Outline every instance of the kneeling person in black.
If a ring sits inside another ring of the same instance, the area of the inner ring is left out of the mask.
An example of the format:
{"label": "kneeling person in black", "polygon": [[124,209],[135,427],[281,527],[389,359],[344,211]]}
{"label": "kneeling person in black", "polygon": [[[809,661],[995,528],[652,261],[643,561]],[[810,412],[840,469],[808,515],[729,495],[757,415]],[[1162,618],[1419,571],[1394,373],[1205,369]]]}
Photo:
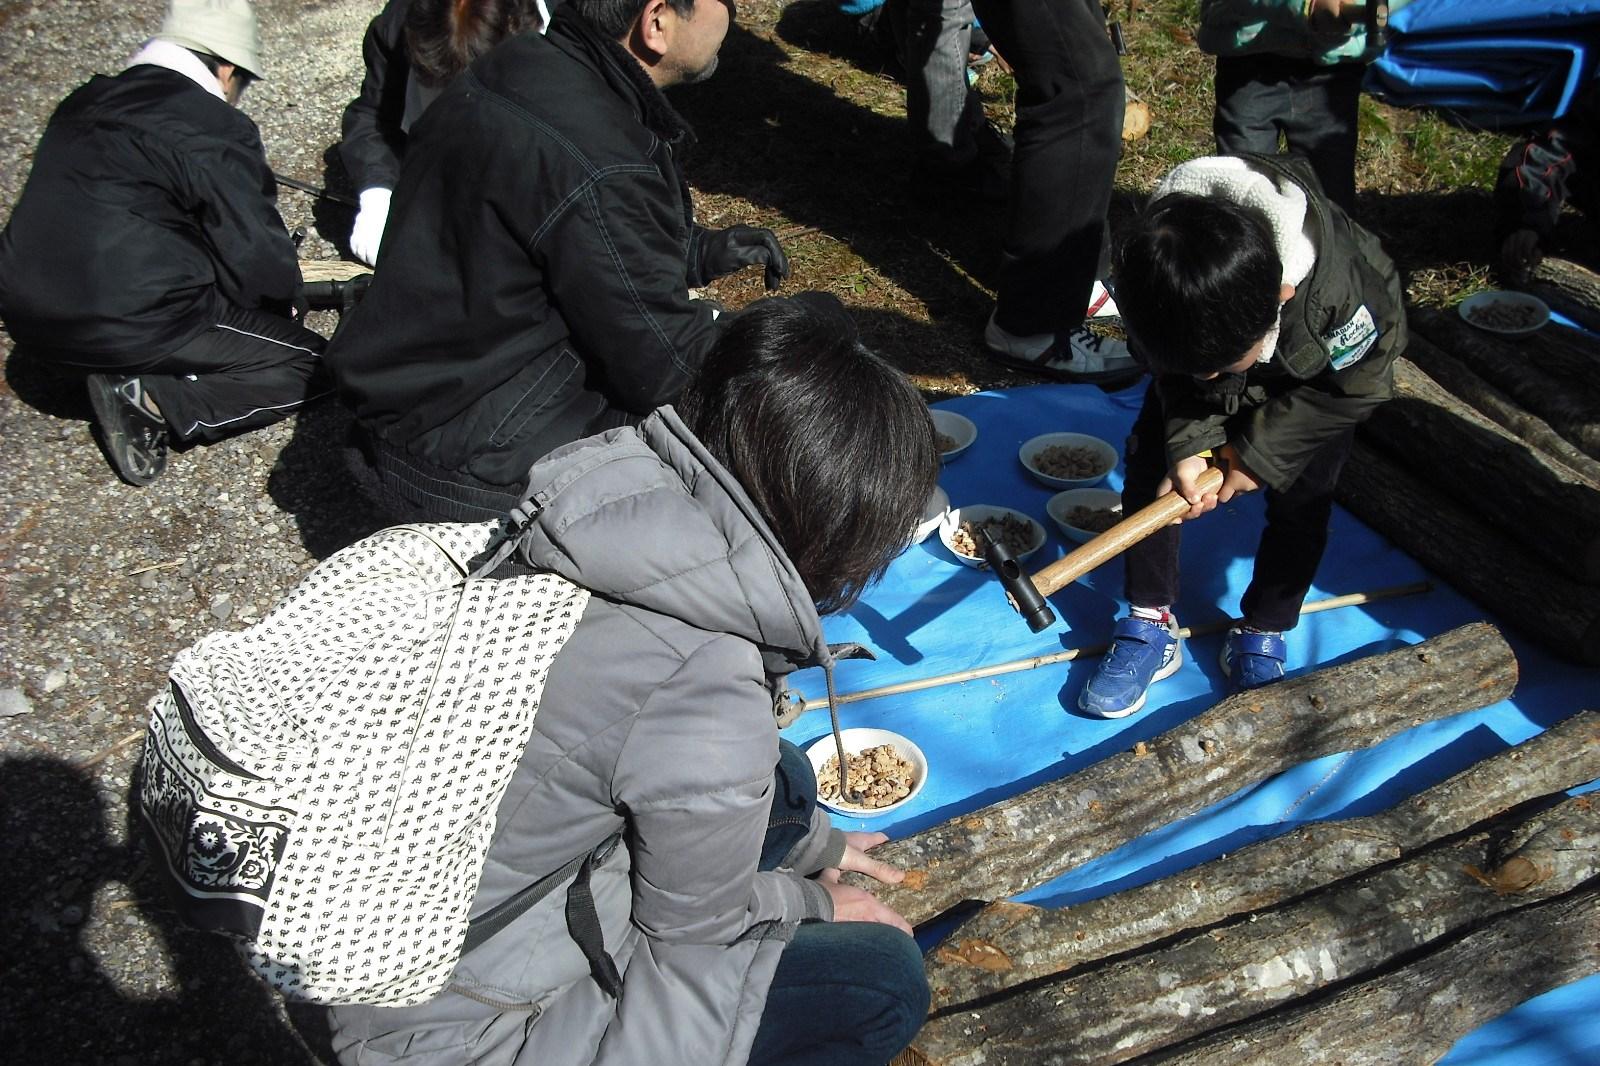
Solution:
{"label": "kneeling person in black", "polygon": [[205,443],[281,419],[327,388],[315,383],[324,339],[291,319],[301,283],[296,251],[275,205],[275,184],[256,125],[235,106],[262,69],[256,18],[247,0],[174,0],[160,31],[117,76],[97,75],[58,106],[40,143],[30,176],[0,241],[0,313],[14,339],[51,364],[87,373],[90,396],[108,455],[125,481],[147,485],[164,470],[168,439]]}

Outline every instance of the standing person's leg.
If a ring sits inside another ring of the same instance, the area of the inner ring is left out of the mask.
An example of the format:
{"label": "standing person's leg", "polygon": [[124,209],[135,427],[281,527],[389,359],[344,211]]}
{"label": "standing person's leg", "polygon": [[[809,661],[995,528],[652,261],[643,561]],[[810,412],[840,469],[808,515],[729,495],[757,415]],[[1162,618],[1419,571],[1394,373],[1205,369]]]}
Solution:
{"label": "standing person's leg", "polygon": [[[1170,609],[1178,596],[1180,527],[1168,525],[1124,552],[1125,590],[1131,612],[1113,627],[1113,641],[1079,696],[1078,707],[1086,713],[1106,718],[1122,718],[1143,708],[1150,686],[1176,672],[1182,665],[1181,643],[1176,635],[1177,623]],[[1156,499],[1156,488],[1167,473],[1161,405],[1152,382],[1125,447],[1126,475],[1122,498],[1124,514],[1131,514]]]}
{"label": "standing person's leg", "polygon": [[981,104],[967,82],[966,67],[973,17],[971,0],[905,0],[901,33],[901,58],[907,82],[907,117],[920,162],[938,168],[956,168],[970,162],[977,154],[975,131],[983,122]]}
{"label": "standing person's leg", "polygon": [[1284,632],[1297,626],[1303,601],[1312,583],[1326,547],[1336,484],[1351,449],[1355,431],[1352,427],[1322,446],[1295,483],[1283,492],[1266,491],[1266,523],[1256,555],[1251,582],[1240,602],[1245,625],[1267,631]]}
{"label": "standing person's leg", "polygon": [[1266,524],[1257,550],[1251,582],[1241,600],[1242,626],[1230,630],[1223,652],[1223,666],[1234,686],[1253,689],[1282,677],[1286,650],[1281,634],[1297,626],[1301,608],[1326,548],[1337,480],[1350,452],[1354,436],[1353,426],[1320,448],[1298,480],[1284,492],[1266,491]]}
{"label": "standing person's leg", "polygon": [[[1124,594],[1132,607],[1168,607],[1175,603],[1179,592],[1181,525],[1168,525],[1128,548],[1123,555],[1125,574]],[[1156,499],[1156,488],[1169,471],[1165,451],[1163,410],[1153,380],[1147,388],[1143,405],[1125,444],[1125,479],[1122,494],[1123,515],[1131,515]]]}
{"label": "standing person's leg", "polygon": [[802,924],[780,957],[749,1058],[750,1066],[883,1066],[910,1044],[926,1018],[930,997],[921,953],[913,939],[891,926],[861,922],[818,922]]}
{"label": "standing person's leg", "polygon": [[1217,57],[1214,84],[1215,106],[1213,126],[1218,154],[1248,153],[1275,155],[1280,151],[1281,124],[1292,108],[1291,90],[1285,83],[1281,59],[1268,55],[1249,55],[1233,57]]}
{"label": "standing person's leg", "polygon": [[1290,83],[1291,104],[1283,126],[1289,151],[1307,158],[1329,198],[1348,213],[1354,211],[1356,190],[1355,167],[1358,139],[1360,91],[1365,67],[1355,62],[1314,68],[1309,66],[1302,77]]}
{"label": "standing person's leg", "polygon": [[1120,64],[1105,29],[1103,13],[1095,0],[972,0],[974,9],[999,54],[1011,65],[1017,86],[1012,182],[993,324],[1014,337],[1064,334],[1080,325],[1105,254],[1106,222],[1120,146],[1125,99]]}

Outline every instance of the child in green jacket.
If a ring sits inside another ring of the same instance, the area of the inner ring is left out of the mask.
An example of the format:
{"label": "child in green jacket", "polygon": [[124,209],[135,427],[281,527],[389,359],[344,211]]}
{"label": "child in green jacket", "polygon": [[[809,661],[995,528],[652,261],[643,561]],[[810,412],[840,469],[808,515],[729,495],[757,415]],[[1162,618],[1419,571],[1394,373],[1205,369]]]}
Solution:
{"label": "child in green jacket", "polygon": [[[1154,377],[1125,449],[1124,513],[1133,513],[1173,488],[1190,502],[1191,519],[1242,493],[1265,490],[1266,522],[1241,606],[1242,623],[1227,635],[1222,666],[1235,688],[1254,688],[1282,677],[1287,654],[1284,632],[1294,627],[1326,545],[1335,487],[1358,423],[1393,393],[1393,361],[1406,344],[1400,276],[1378,242],[1322,194],[1305,161],[1293,156],[1206,157],[1182,164],[1163,180],[1115,256],[1116,294],[1133,353]],[[1166,526],[1124,553],[1129,616],[1116,623],[1113,643],[1078,699],[1079,709],[1098,717],[1121,718],[1143,708],[1150,685],[1178,671],[1183,658],[1172,607],[1178,597],[1180,528]],[[1202,494],[1195,483],[1213,462],[1225,471],[1221,488]]]}

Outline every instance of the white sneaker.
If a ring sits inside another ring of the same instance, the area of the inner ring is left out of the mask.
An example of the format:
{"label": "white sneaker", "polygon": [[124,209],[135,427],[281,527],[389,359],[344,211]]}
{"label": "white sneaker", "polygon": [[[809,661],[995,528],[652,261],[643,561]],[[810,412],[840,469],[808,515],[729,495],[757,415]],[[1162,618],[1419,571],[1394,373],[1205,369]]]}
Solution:
{"label": "white sneaker", "polygon": [[1108,287],[1102,279],[1096,279],[1092,288],[1089,305],[1085,315],[1085,319],[1107,319],[1120,317],[1117,306]]}
{"label": "white sneaker", "polygon": [[1040,357],[1055,341],[1055,335],[1050,333],[1035,335],[1015,335],[998,326],[992,311],[985,326],[984,341],[987,348],[1002,361],[1017,360],[1030,362]]}
{"label": "white sneaker", "polygon": [[985,342],[993,359],[1006,366],[1066,382],[1098,384],[1125,379],[1130,381],[1141,373],[1125,342],[1096,334],[1084,325],[1058,337],[1048,335],[1026,336],[1013,335],[996,326],[992,314],[985,331]]}

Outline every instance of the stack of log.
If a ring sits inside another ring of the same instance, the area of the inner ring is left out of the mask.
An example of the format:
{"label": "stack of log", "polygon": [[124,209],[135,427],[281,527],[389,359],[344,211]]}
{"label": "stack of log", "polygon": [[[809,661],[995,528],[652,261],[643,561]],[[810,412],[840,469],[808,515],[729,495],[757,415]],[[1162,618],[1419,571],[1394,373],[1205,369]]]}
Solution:
{"label": "stack of log", "polygon": [[[1600,666],[1600,341],[1552,324],[1527,337],[1509,338],[1476,329],[1452,311],[1412,309],[1409,351],[1396,363],[1396,396],[1363,426],[1338,491],[1341,504],[1483,607],[1566,660]],[[1599,321],[1600,280],[1576,264],[1549,259],[1537,272],[1532,287],[1578,321]]]}
{"label": "stack of log", "polygon": [[[1531,996],[1600,970],[1600,810],[1587,798],[1567,799],[1563,791],[1600,777],[1600,712],[1583,712],[1383,813],[1348,822],[1309,825],[1139,888],[1057,911],[995,901],[981,907],[927,956],[933,1006],[929,1021],[896,1066],[1169,1061],[1186,1063],[1431,1061],[1465,1033]],[[880,848],[880,856],[907,869],[904,883],[877,893],[914,922],[1023,891],[1305,759],[1373,744],[1414,725],[1496,702],[1510,694],[1518,673],[1511,651],[1493,627],[1475,623],[1425,642],[1235,696],[1154,740],[1067,777]]]}

